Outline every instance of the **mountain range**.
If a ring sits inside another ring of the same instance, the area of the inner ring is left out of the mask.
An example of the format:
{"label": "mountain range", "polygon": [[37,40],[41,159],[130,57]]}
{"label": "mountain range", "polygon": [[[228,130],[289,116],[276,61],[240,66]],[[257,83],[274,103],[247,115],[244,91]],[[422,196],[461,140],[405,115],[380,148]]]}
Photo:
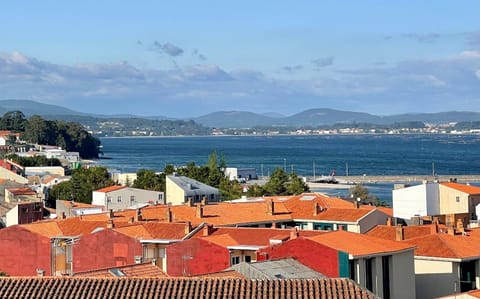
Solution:
{"label": "mountain range", "polygon": [[[344,111],[325,108],[318,108],[316,109],[311,109],[295,114],[289,116],[285,116],[277,113],[267,113],[263,114],[245,111],[219,111],[198,117],[190,119],[206,127],[225,128],[249,128],[259,126],[289,126],[293,127],[312,126],[312,127],[330,125],[341,123],[359,123],[382,124],[390,124],[402,122],[420,121],[426,123],[440,123],[459,122],[480,121],[480,112],[454,111],[435,113],[416,113],[381,116],[362,112]],[[79,116],[91,118],[140,118],[154,120],[176,120],[165,116],[155,116],[115,115],[93,114],[75,111],[61,106],[48,104],[27,100],[0,100],[0,114],[2,115],[7,112],[16,110],[21,111],[28,117],[32,115],[38,115],[49,118],[53,116],[68,120],[69,116],[76,119]]]}

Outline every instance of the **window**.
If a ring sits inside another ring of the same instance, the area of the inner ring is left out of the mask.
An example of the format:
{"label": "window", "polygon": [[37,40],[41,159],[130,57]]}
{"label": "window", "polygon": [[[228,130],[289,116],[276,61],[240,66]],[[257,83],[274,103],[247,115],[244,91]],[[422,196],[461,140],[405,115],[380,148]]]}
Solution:
{"label": "window", "polygon": [[456,202],[460,202],[460,196],[456,196]]}
{"label": "window", "polygon": [[231,258],[231,265],[239,264],[240,262],[240,257],[238,256],[234,256],[232,257]]}
{"label": "window", "polygon": [[251,261],[251,256],[245,256],[244,260],[246,261],[244,262],[250,263]]}
{"label": "window", "polygon": [[467,262],[461,262],[460,265],[460,291],[462,292],[466,292],[471,290],[476,289],[475,279],[476,279],[475,261],[469,261]]}
{"label": "window", "polygon": [[373,291],[373,272],[372,274],[373,268],[373,258],[369,258],[365,260],[365,286],[368,290]]}
{"label": "window", "polygon": [[390,257],[388,256],[383,256],[382,259],[382,264],[383,284],[383,298],[385,299],[389,299],[390,297]]}
{"label": "window", "polygon": [[130,201],[132,204],[135,200],[135,195],[131,195],[130,197]]}
{"label": "window", "polygon": [[118,203],[122,202],[122,197],[120,196],[117,197],[117,201]]}
{"label": "window", "polygon": [[164,194],[160,193],[158,195],[158,200],[163,200],[163,195]]}
{"label": "window", "polygon": [[112,197],[108,196],[110,197],[107,197],[107,202],[112,202]]}
{"label": "window", "polygon": [[353,280],[354,282],[355,280],[355,278],[356,274],[355,276],[356,271],[355,262],[354,260],[349,260],[349,278]]}
{"label": "window", "polygon": [[210,200],[211,198],[213,201],[214,197],[214,194],[211,194],[210,196]]}

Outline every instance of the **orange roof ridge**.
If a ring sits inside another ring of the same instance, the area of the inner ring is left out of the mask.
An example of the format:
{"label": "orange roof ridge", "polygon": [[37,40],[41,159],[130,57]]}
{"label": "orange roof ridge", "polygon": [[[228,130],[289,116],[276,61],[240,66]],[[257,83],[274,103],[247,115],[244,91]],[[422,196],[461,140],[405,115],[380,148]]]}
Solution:
{"label": "orange roof ridge", "polygon": [[114,191],[119,190],[127,187],[125,186],[114,185],[112,186],[111,186],[96,190],[93,192],[100,192],[105,193]]}

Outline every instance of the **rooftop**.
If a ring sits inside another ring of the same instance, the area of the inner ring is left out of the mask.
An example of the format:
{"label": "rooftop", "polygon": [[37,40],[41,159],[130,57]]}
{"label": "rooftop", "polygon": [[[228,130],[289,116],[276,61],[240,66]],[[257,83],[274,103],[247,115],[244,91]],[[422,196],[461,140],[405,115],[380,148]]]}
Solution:
{"label": "rooftop", "polygon": [[116,185],[107,187],[97,190],[93,191],[96,192],[106,193],[118,190],[125,188],[127,187],[125,186],[121,186]]}
{"label": "rooftop", "polygon": [[250,263],[242,262],[231,267],[228,269],[234,270],[242,274],[247,278],[254,279],[294,279],[317,278],[326,278],[323,274],[319,273],[300,263],[292,258],[286,258],[284,259],[270,260]]}
{"label": "rooftop", "polygon": [[140,264],[127,265],[118,267],[112,267],[106,268],[87,271],[83,272],[75,273],[74,276],[79,277],[158,277],[156,278],[169,276],[162,271],[159,267],[151,263],[144,263]]}
{"label": "rooftop", "polygon": [[51,298],[63,299],[76,298],[116,298],[120,299],[133,298],[227,298],[274,298],[278,299],[289,298],[318,298],[322,299],[333,298],[343,299],[352,298],[376,298],[372,293],[360,287],[350,280],[338,278],[312,279],[264,280],[231,279],[221,278],[127,278],[84,278],[80,277],[36,278],[0,278],[0,298],[42,299]]}
{"label": "rooftop", "polygon": [[459,191],[466,193],[470,195],[480,194],[480,187],[469,185],[461,184],[453,182],[442,182],[440,184]]}
{"label": "rooftop", "polygon": [[348,253],[354,257],[387,253],[391,253],[403,251],[416,248],[411,244],[400,242],[382,239],[362,234],[343,231],[333,231],[316,236],[307,238],[309,239],[332,248]]}

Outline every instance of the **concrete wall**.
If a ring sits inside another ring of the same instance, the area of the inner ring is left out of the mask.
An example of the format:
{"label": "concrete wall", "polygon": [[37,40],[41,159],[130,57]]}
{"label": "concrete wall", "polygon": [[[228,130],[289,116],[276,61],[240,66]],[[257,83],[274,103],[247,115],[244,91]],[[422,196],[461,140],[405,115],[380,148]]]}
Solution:
{"label": "concrete wall", "polygon": [[0,230],[0,271],[6,272],[9,276],[36,276],[36,269],[41,269],[45,270],[45,275],[51,275],[50,239],[46,237],[33,233],[19,226],[13,226],[11,227]]}
{"label": "concrete wall", "polygon": [[441,214],[452,214],[465,213],[469,213],[469,198],[468,194],[446,186],[439,184],[440,211]]}
{"label": "concrete wall", "polygon": [[222,271],[230,266],[230,254],[228,249],[219,245],[198,238],[194,238],[188,240],[173,244],[166,248],[167,274],[171,276],[184,276],[198,275]]}
{"label": "concrete wall", "polygon": [[22,184],[26,184],[28,183],[28,179],[15,173],[4,168],[0,167],[0,178],[7,180],[15,181],[16,182]]}
{"label": "concrete wall", "polygon": [[44,166],[40,167],[25,167],[25,175],[29,176],[36,175],[42,175],[49,174],[61,176],[65,176],[65,171],[63,167],[59,166]]}
{"label": "concrete wall", "polygon": [[108,267],[122,266],[135,263],[135,256],[142,256],[142,246],[139,241],[110,229],[105,229],[92,234],[82,236],[73,247],[72,252],[73,273]]}
{"label": "concrete wall", "polygon": [[409,219],[415,215],[426,216],[430,215],[432,216],[440,214],[440,208],[438,190],[438,183],[428,183],[394,190],[392,191],[393,199],[393,205],[394,217],[405,219]]}
{"label": "concrete wall", "polygon": [[416,283],[415,278],[415,273],[414,252],[413,250],[403,253],[392,255],[390,269],[390,291],[391,299],[412,298],[412,299],[416,298],[415,287]]}
{"label": "concrete wall", "polygon": [[[124,210],[136,204],[152,203],[156,203],[165,204],[163,192],[152,191],[128,187],[106,193],[93,191],[92,194],[92,205],[103,205],[107,210],[111,209],[114,211]],[[132,195],[134,198],[133,202],[131,199]]]}
{"label": "concrete wall", "polygon": [[176,205],[180,205],[185,203],[185,193],[183,189],[181,188],[171,180],[170,180],[167,175],[166,180],[166,202],[169,204]]}
{"label": "concrete wall", "polygon": [[387,220],[389,216],[382,212],[378,210],[374,210],[374,211],[370,213],[362,219],[359,222],[360,233],[365,233],[367,232],[376,226],[380,224],[386,224]]}
{"label": "concrete wall", "polygon": [[460,292],[458,263],[456,263],[445,261],[441,261],[423,260],[415,257],[415,280],[416,298],[434,298]]}

